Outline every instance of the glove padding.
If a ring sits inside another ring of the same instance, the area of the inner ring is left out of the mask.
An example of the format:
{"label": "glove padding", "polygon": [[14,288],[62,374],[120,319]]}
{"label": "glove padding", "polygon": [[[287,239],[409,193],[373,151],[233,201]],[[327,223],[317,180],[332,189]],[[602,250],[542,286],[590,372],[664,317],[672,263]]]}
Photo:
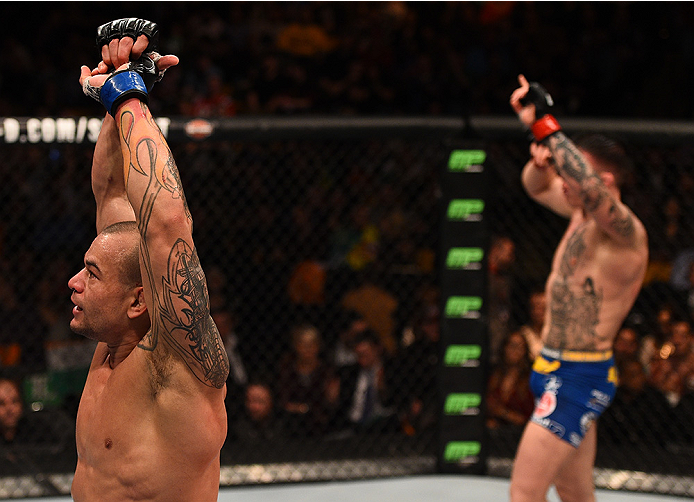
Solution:
{"label": "glove padding", "polygon": [[119,19],[101,25],[97,30],[97,44],[100,48],[107,44],[114,39],[120,39],[126,36],[131,37],[134,41],[143,33],[148,39],[148,46],[143,52],[142,56],[131,64],[130,70],[138,72],[143,77],[148,91],[151,91],[154,84],[162,79],[166,70],[158,70],[155,65],[162,56],[156,51],[159,39],[159,30],[157,24],[147,20],[136,18],[125,18]]}
{"label": "glove padding", "polygon": [[524,106],[534,104],[536,109],[535,116],[537,120],[549,113],[550,109],[555,104],[551,96],[545,88],[540,84],[536,82],[531,82],[529,85],[529,89],[526,95],[520,99],[520,103]]}
{"label": "glove padding", "polygon": [[159,38],[159,30],[157,24],[147,20],[136,18],[121,18],[101,25],[97,30],[97,35],[96,39],[99,49],[114,39],[120,39],[126,36],[130,37],[135,41],[139,36],[144,34],[148,38],[149,42],[147,47],[144,52],[152,52],[157,50]]}

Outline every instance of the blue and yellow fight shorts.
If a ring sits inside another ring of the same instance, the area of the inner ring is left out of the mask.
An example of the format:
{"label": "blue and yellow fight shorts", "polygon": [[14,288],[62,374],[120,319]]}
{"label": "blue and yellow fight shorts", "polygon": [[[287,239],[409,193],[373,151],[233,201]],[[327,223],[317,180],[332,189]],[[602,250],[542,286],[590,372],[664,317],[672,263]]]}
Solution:
{"label": "blue and yellow fight shorts", "polygon": [[610,404],[616,392],[617,376],[611,351],[594,352],[563,351],[551,349],[544,349],[534,362],[530,380],[531,388],[536,398],[536,404],[531,421],[543,427],[577,448],[592,424]]}

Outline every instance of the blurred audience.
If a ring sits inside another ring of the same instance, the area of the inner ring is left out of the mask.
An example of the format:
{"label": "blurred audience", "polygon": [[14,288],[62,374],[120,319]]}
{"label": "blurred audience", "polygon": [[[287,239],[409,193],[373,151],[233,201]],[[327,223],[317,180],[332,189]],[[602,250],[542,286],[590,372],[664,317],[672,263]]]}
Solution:
{"label": "blurred audience", "polygon": [[[507,114],[506,96],[520,70],[543,83],[553,95],[559,112],[578,116],[688,118],[694,114],[694,103],[681,76],[692,65],[688,57],[694,46],[683,20],[692,17],[693,6],[681,1],[662,8],[656,3],[563,3],[369,2],[356,6],[339,3],[234,2],[198,5],[182,2],[165,9],[156,4],[144,5],[140,15],[160,23],[162,52],[176,53],[187,67],[166,77],[154,103],[157,113],[228,116],[235,114],[356,114],[427,115]],[[106,5],[76,4],[47,7],[45,17],[30,26],[36,37],[24,37],[34,16],[30,6],[22,3],[7,4],[4,17],[13,19],[0,36],[2,79],[0,86],[0,116],[54,115],[95,112],[72,85],[74,69],[99,57],[93,43],[95,27],[127,10],[121,1]],[[653,70],[643,79],[626,78],[630,69],[647,67]],[[538,41],[539,34],[551,33],[552,45]],[[65,45],[58,48],[49,41],[62,37]],[[663,87],[671,90],[665,94],[652,92]]]}
{"label": "blurred audience", "polygon": [[414,317],[411,328],[413,340],[401,348],[393,364],[397,369],[395,378],[400,389],[398,393],[397,405],[400,409],[403,431],[409,435],[413,435],[432,430],[438,419],[439,403],[438,381],[437,377],[439,360],[440,342],[440,311],[438,305],[425,305],[419,310],[415,310]]}
{"label": "blurred audience", "polygon": [[525,338],[529,351],[530,359],[533,360],[538,356],[543,347],[542,332],[545,320],[546,302],[546,293],[543,287],[538,289],[531,290],[528,300],[527,313],[527,322],[520,327],[518,331]]}
{"label": "blurred audience", "polygon": [[492,357],[492,364],[497,363],[501,345],[511,328],[512,296],[512,290],[514,286],[514,278],[512,272],[512,268],[515,262],[515,243],[509,236],[494,236],[489,247],[487,262],[488,270],[488,308],[490,353]]}
{"label": "blurred audience", "polygon": [[624,324],[619,330],[613,342],[613,351],[615,363],[618,367],[622,362],[634,359],[638,360],[641,343],[639,335],[635,328]]}
{"label": "blurred audience", "polygon": [[366,331],[370,327],[363,315],[351,310],[342,310],[338,315],[338,328],[339,333],[332,349],[332,363],[337,369],[356,364],[357,360],[357,356],[355,350],[355,345],[359,335]]}
{"label": "blurred audience", "polygon": [[694,390],[694,336],[692,332],[691,321],[687,318],[674,319],[670,336],[661,347],[659,352],[654,355],[651,361],[651,366],[649,382],[664,394],[673,407],[677,405],[683,394],[689,390]]}
{"label": "blurred audience", "polygon": [[69,420],[60,410],[50,411],[27,411],[22,396],[20,384],[16,381],[8,378],[0,377],[0,447],[18,446],[24,449],[30,447],[46,447],[56,449],[67,448],[74,426],[74,421]]}
{"label": "blurred audience", "polygon": [[246,387],[243,413],[235,417],[229,417],[230,427],[230,439],[237,441],[244,447],[255,448],[267,446],[278,440],[282,439],[287,432],[277,414],[275,408],[272,390],[268,384],[254,380]]}
{"label": "blurred audience", "polygon": [[398,426],[393,405],[395,389],[392,379],[392,367],[384,357],[384,352],[378,336],[371,330],[366,330],[358,336],[355,342],[356,364],[342,368],[340,372],[340,404],[336,418],[336,426],[341,427],[348,427],[357,431],[396,430]]}
{"label": "blurred audience", "polygon": [[615,396],[611,405],[601,417],[598,432],[606,441],[612,442],[650,445],[652,447],[660,447],[672,439],[672,432],[676,422],[673,410],[664,394],[658,389],[649,383],[645,369],[637,358],[623,359],[618,365],[619,383]]}
{"label": "blurred audience", "polygon": [[506,426],[512,426],[519,429],[525,426],[533,411],[534,405],[534,398],[529,383],[531,364],[529,348],[525,337],[518,332],[513,332],[504,339],[500,348],[501,353],[489,379],[486,394],[487,417],[486,424],[488,428],[494,429]]}
{"label": "blurred audience", "polygon": [[370,327],[379,337],[379,345],[391,356],[395,354],[397,347],[395,332],[397,312],[399,301],[397,297],[382,285],[382,278],[376,273],[375,268],[371,267],[359,273],[358,278],[358,284],[344,293],[340,305],[345,309],[354,311],[362,315]]}
{"label": "blurred audience", "polygon": [[645,335],[641,341],[641,347],[639,355],[639,359],[649,375],[652,373],[651,364],[654,358],[658,357],[662,346],[671,337],[672,329],[673,315],[675,315],[675,308],[670,302],[664,302],[656,311],[655,318],[652,323],[652,328],[651,332]]}
{"label": "blurred audience", "polygon": [[319,332],[313,325],[300,325],[293,328],[291,334],[291,349],[280,361],[277,386],[279,404],[287,420],[287,429],[301,435],[311,435],[325,432],[338,400],[339,384],[333,368],[325,361],[322,352],[322,340]]}

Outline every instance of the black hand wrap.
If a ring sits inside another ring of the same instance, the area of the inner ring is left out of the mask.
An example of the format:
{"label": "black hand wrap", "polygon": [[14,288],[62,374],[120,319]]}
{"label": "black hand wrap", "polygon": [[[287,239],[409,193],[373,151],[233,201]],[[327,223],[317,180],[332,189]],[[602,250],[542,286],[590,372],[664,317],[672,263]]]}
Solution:
{"label": "black hand wrap", "polygon": [[122,18],[106,23],[100,26],[97,30],[97,35],[96,39],[99,49],[114,39],[120,39],[126,36],[130,37],[135,41],[141,35],[146,35],[149,41],[148,45],[144,52],[149,52],[156,51],[158,47],[159,31],[157,24],[147,20],[136,18]]}
{"label": "black hand wrap", "polygon": [[519,101],[523,106],[527,106],[531,104],[535,105],[535,114],[536,120],[530,128],[534,138],[538,143],[562,129],[554,117],[549,113],[550,109],[555,104],[549,92],[543,86],[536,82],[530,82],[528,93]]}

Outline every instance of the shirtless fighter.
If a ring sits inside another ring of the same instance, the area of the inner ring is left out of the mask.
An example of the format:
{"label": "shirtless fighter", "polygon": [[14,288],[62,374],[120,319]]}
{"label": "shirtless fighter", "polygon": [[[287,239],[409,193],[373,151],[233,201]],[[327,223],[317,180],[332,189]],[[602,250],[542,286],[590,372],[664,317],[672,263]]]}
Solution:
{"label": "shirtless fighter", "polygon": [[92,71],[83,65],[79,79],[86,94],[99,100],[107,109],[93,157],[92,186],[97,205],[97,236],[84,256],[84,268],[69,280],[74,306],[71,327],[75,332],[98,341],[80,403],[76,427],[78,460],[71,493],[76,502],[173,501],[216,502],[219,490],[220,450],[226,437],[225,386],[229,363],[217,329],[210,316],[206,281],[192,238],[192,222],[174,159],[147,106],[148,91],[165,69],[178,63],[176,56],[161,56],[146,49],[156,38],[156,24],[137,19],[124,19],[105,24],[99,30],[103,61]]}
{"label": "shirtless fighter", "polygon": [[616,378],[611,348],[614,337],[631,308],[642,285],[648,259],[647,236],[643,225],[620,199],[620,183],[628,160],[620,146],[604,137],[593,136],[575,144],[564,134],[554,117],[546,113],[552,102],[546,91],[536,84],[531,87],[522,75],[518,78],[520,87],[513,92],[510,103],[522,123],[532,131],[535,141],[531,147],[532,158],[522,171],[522,182],[531,198],[570,221],[556,251],[546,285],[547,299],[546,318],[542,334],[543,348],[533,367],[531,385],[537,398],[536,407],[519,444],[512,474],[510,493],[512,502],[544,501],[549,487],[554,484],[563,502],[595,500],[592,472],[596,451],[596,419],[609,405],[614,395]]}

